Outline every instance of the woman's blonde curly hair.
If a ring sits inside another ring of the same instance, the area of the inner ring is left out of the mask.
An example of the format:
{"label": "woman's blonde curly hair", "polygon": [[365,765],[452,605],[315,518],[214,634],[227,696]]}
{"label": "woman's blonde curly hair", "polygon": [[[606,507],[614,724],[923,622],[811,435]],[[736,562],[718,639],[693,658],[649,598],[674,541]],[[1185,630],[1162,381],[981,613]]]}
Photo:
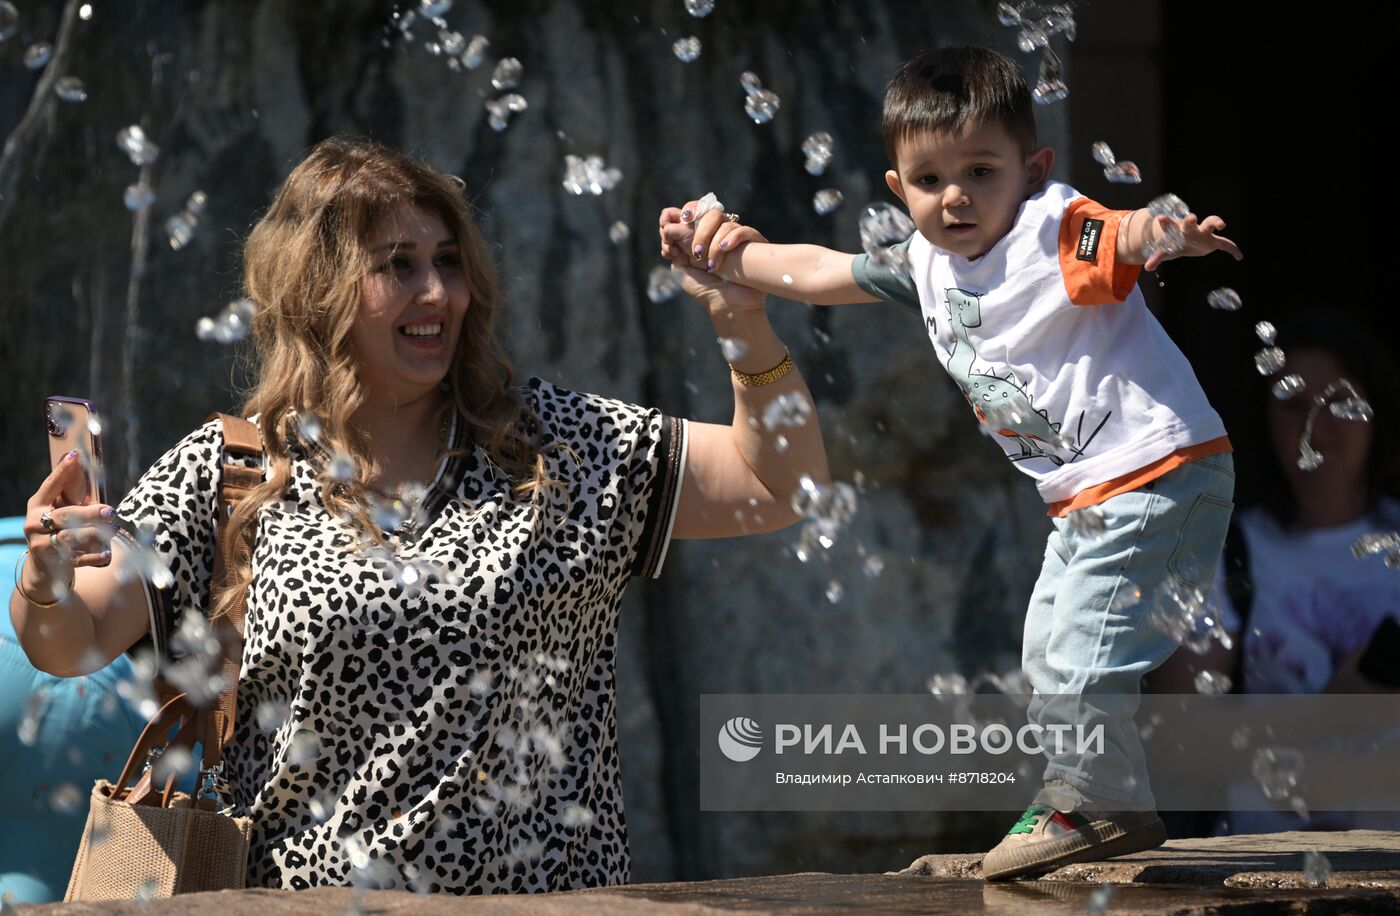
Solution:
{"label": "woman's blonde curly hair", "polygon": [[529,437],[530,418],[513,387],[514,371],[496,336],[495,319],[501,296],[493,265],[462,194],[463,184],[390,147],[360,138],[335,137],[318,143],[289,175],[247,240],[244,255],[245,294],[258,306],[253,328],[257,382],[240,407],[242,416],[257,414],[268,470],[265,481],[240,502],[230,521],[232,585],[221,596],[211,616],[223,615],[243,596],[252,581],[251,550],[258,510],[267,502],[285,497],[290,481],[291,416],[315,416],[321,423],[320,441],[327,451],[353,457],[357,472],[351,480],[339,482],[323,476],[321,496],[329,513],[348,518],[366,539],[383,542],[368,509],[369,442],[349,420],[365,399],[349,334],[362,305],[361,280],[374,265],[367,244],[375,224],[401,205],[415,205],[437,215],[457,241],[471,299],[446,379],[452,397],[443,405],[444,421],[453,409],[494,463],[512,479],[515,494],[537,496],[545,487],[563,487],[549,477],[540,448]]}

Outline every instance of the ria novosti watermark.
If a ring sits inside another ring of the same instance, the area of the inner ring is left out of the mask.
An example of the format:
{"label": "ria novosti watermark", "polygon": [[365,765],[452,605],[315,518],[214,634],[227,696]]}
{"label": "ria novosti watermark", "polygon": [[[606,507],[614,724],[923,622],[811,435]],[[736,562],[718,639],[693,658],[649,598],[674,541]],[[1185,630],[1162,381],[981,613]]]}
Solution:
{"label": "ria novosti watermark", "polygon": [[1131,733],[1144,747],[1151,787],[1123,786],[1160,810],[1400,810],[1400,784],[1391,775],[1400,770],[1400,700],[1393,696],[1124,696],[1028,698],[986,693],[982,695],[706,695],[701,701],[701,808],[711,810],[1019,810],[1040,786],[1049,760],[1062,767],[1086,761],[1121,767],[1126,757],[1113,741]]}

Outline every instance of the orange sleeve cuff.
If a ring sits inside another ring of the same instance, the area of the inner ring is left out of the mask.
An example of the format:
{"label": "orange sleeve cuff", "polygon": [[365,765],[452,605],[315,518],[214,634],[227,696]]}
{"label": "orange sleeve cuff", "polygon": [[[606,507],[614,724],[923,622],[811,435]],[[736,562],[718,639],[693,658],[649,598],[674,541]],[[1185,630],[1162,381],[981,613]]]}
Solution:
{"label": "orange sleeve cuff", "polygon": [[1140,272],[1139,265],[1119,264],[1116,255],[1119,229],[1123,219],[1130,211],[1111,210],[1087,198],[1080,197],[1070,203],[1062,219],[1059,240],[1059,258],[1068,299],[1076,305],[1104,305],[1124,301],[1132,291]]}

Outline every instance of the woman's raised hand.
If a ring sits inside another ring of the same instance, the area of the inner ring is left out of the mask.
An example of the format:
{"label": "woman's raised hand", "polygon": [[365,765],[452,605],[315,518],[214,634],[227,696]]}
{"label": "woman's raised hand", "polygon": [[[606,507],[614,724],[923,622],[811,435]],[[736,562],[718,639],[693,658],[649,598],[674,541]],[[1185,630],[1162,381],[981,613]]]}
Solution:
{"label": "woman's raised hand", "polygon": [[29,562],[25,562],[21,584],[26,595],[41,603],[61,597],[71,587],[74,568],[82,566],[107,566],[111,559],[110,542],[115,532],[111,522],[114,517],[114,508],[101,504],[78,505],[69,503],[64,495],[65,489],[76,489],[82,485],[83,472],[78,453],[71,452],[62,459],[29,500],[23,530],[29,550]]}

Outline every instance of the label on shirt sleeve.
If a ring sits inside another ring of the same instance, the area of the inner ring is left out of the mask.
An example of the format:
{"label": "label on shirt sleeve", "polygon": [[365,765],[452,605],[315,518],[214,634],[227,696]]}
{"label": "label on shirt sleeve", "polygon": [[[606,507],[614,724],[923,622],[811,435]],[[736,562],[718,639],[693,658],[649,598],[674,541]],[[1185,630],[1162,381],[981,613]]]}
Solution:
{"label": "label on shirt sleeve", "polygon": [[1104,221],[1099,219],[1086,218],[1083,223],[1077,248],[1076,256],[1077,260],[1096,262],[1098,248],[1101,240]]}

